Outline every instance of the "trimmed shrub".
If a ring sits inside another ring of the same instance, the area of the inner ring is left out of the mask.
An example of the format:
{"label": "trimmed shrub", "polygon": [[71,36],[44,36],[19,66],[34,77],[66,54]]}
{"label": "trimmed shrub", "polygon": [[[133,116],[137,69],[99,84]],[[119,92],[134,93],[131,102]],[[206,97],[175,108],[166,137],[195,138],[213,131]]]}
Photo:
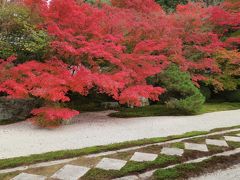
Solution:
{"label": "trimmed shrub", "polygon": [[170,108],[176,109],[182,112],[187,114],[191,114],[196,112],[201,108],[205,101],[205,99],[198,88],[192,83],[191,78],[189,73],[183,72],[175,65],[171,65],[165,72],[161,74],[159,78],[161,86],[165,87],[168,91],[167,90],[168,95],[169,95],[167,100],[166,101],[167,106]]}

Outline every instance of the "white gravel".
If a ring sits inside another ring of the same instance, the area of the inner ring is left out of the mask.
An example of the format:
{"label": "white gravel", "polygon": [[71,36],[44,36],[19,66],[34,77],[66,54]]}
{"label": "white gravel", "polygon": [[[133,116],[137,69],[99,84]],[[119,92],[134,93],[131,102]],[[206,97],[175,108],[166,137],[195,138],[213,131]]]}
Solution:
{"label": "white gravel", "polygon": [[240,164],[239,164],[237,165],[236,165],[228,169],[224,170],[216,171],[216,172],[205,175],[199,177],[188,179],[191,180],[239,180],[240,178]]}
{"label": "white gravel", "polygon": [[103,145],[113,143],[146,138],[167,136],[170,135],[180,134],[191,131],[195,131],[210,130],[214,128],[226,127],[240,125],[240,110],[233,111],[228,111],[204,114],[204,115],[193,116],[163,117],[149,117],[125,119],[107,117],[108,112],[82,113],[84,114],[79,115],[77,124],[67,125],[54,130],[40,129],[35,127],[27,122],[23,122],[10,125],[0,126],[0,159],[22,156],[59,150],[80,148],[98,145]]}

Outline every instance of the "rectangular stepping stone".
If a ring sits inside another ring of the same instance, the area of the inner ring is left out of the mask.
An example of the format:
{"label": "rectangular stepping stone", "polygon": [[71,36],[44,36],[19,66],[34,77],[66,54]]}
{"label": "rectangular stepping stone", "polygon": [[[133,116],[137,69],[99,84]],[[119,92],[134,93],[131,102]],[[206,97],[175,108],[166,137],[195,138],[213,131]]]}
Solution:
{"label": "rectangular stepping stone", "polygon": [[240,142],[240,137],[234,136],[224,136],[225,140],[227,141]]}
{"label": "rectangular stepping stone", "polygon": [[156,154],[147,153],[135,152],[133,156],[132,156],[130,160],[133,161],[140,162],[149,161],[153,161],[159,156]]}
{"label": "rectangular stepping stone", "polygon": [[182,156],[184,152],[184,150],[179,148],[172,148],[164,147],[163,149],[162,147],[161,154],[176,156]]}
{"label": "rectangular stepping stone", "polygon": [[96,168],[107,170],[119,170],[126,165],[127,161],[115,159],[108,158],[104,158],[97,164]]}
{"label": "rectangular stepping stone", "polygon": [[112,180],[139,180],[139,178],[135,175],[131,175],[133,176],[127,176],[119,178],[118,178]]}
{"label": "rectangular stepping stone", "polygon": [[184,143],[185,145],[185,149],[189,150],[193,150],[205,152],[208,152],[208,148],[207,148],[206,144],[202,144],[190,143]]}
{"label": "rectangular stepping stone", "polygon": [[44,180],[48,177],[37,175],[25,173],[22,173],[18,175],[15,177],[11,179],[13,180]]}
{"label": "rectangular stepping stone", "polygon": [[211,145],[219,146],[228,147],[228,145],[226,141],[224,140],[209,139],[206,139],[206,144]]}
{"label": "rectangular stepping stone", "polygon": [[85,175],[90,169],[91,168],[86,167],[71,165],[65,165],[64,167],[59,170],[52,176],[50,177],[62,180],[77,180],[81,177]]}

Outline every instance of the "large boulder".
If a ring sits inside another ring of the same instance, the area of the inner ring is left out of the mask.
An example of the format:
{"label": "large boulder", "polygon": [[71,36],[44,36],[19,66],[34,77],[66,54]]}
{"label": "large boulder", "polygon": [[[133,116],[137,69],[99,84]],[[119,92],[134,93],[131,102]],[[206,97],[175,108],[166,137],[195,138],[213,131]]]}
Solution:
{"label": "large boulder", "polygon": [[0,121],[3,120],[15,120],[13,121],[19,120],[23,120],[27,118],[29,116],[32,109],[38,106],[39,103],[35,100],[30,98],[28,99],[9,99],[5,97],[0,97]]}

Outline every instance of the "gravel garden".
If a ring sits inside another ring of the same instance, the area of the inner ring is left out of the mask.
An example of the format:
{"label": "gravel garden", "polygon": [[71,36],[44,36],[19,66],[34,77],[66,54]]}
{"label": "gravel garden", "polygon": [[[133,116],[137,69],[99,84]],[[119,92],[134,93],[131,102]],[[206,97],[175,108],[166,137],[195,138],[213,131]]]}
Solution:
{"label": "gravel garden", "polygon": [[131,180],[154,179],[171,180],[179,179],[200,180],[240,180],[240,25],[240,0],[85,0],[0,0],[0,180],[43,180],[47,179],[74,180]]}

